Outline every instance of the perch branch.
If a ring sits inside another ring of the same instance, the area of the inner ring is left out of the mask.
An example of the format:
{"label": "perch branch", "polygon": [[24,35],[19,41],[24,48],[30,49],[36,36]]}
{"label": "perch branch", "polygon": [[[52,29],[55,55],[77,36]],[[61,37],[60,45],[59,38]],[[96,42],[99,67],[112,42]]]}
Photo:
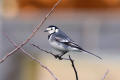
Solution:
{"label": "perch branch", "polygon": [[[41,63],[38,59],[34,58],[32,55],[27,52],[22,48],[19,49],[23,52],[23,53],[29,57],[34,61],[39,63],[41,67],[47,70],[51,75],[54,79],[54,80],[58,80],[54,73],[47,67]],[[8,37],[8,35],[4,33],[5,36],[11,44],[15,47],[17,47],[17,44],[12,40]]]}
{"label": "perch branch", "polygon": [[107,76],[109,72],[109,70],[107,70],[104,75],[102,79],[100,80],[105,80],[105,79]]}
{"label": "perch branch", "polygon": [[78,80],[78,76],[77,71],[74,65],[74,62],[71,58],[69,54],[69,58],[72,64],[72,66],[74,70],[76,78],[76,80]]}
{"label": "perch branch", "polygon": [[[76,80],[78,80],[78,76],[77,71],[74,65],[74,62],[71,58],[69,54],[69,59],[65,58],[60,59],[63,60],[70,60],[72,64],[72,66],[74,70],[76,78]],[[40,48],[40,47],[34,44],[30,44],[33,46],[42,51],[52,55],[52,56],[56,57],[56,55],[51,52],[45,50]]]}
{"label": "perch branch", "polygon": [[31,44],[31,45],[44,52],[52,55],[52,56],[56,56],[54,54],[45,50],[40,48],[40,47],[34,44]]}
{"label": "perch branch", "polygon": [[[56,58],[58,58],[59,60],[59,55],[56,55],[49,51],[47,51],[43,49],[42,49],[38,46],[34,44],[31,44],[31,45],[44,52],[50,54]],[[61,60],[71,60],[69,59],[60,57],[60,61]]]}
{"label": "perch branch", "polygon": [[7,58],[19,49],[29,42],[33,36],[36,36],[34,35],[38,32],[40,28],[44,23],[47,19],[52,13],[57,6],[62,0],[58,0],[54,5],[52,8],[45,17],[46,18],[42,18],[44,19],[39,23],[41,24],[39,24],[34,28],[32,33],[28,36],[28,38],[19,45],[13,50],[6,55],[5,57],[0,60],[0,63],[4,62]]}

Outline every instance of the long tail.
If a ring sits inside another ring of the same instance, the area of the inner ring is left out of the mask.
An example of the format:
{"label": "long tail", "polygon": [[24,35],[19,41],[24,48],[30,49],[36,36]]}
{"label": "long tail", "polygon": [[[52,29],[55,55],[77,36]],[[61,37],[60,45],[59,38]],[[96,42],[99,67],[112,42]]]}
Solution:
{"label": "long tail", "polygon": [[81,50],[94,56],[102,60],[102,58],[97,55],[94,54],[90,52],[83,49],[81,49]]}
{"label": "long tail", "polygon": [[77,48],[81,51],[83,51],[92,55],[102,60],[102,58],[97,55],[94,54],[90,52],[85,50],[78,45],[73,42],[71,42],[70,41],[69,46]]}

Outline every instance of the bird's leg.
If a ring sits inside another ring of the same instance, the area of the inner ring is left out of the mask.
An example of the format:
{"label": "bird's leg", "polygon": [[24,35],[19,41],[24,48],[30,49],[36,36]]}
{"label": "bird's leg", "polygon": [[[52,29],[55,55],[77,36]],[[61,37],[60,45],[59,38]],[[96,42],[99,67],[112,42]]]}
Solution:
{"label": "bird's leg", "polygon": [[60,55],[55,55],[53,56],[57,59],[58,58],[59,60]]}
{"label": "bird's leg", "polygon": [[61,55],[54,55],[56,59],[58,58],[60,60],[64,59],[61,57],[68,52],[66,51],[64,51],[64,53],[63,51]]}

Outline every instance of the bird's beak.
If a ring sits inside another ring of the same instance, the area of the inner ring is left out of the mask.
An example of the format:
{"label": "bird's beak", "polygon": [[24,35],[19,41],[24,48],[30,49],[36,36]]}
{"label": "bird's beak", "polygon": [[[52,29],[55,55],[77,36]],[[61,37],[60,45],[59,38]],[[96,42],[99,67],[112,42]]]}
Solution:
{"label": "bird's beak", "polygon": [[48,30],[43,31],[46,32],[48,32]]}

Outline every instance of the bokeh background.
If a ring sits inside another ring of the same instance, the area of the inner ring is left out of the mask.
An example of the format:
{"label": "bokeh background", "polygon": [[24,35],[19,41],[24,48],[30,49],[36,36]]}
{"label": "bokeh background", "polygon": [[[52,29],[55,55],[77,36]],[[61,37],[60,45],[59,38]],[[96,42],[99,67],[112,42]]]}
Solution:
{"label": "bokeh background", "polygon": [[[41,51],[30,45],[32,43],[36,44],[37,45],[46,50],[51,51],[56,54],[58,53],[50,47],[47,40],[47,36],[48,34],[43,32],[46,27],[52,24],[57,26],[67,33],[75,42],[83,47],[83,48],[100,56],[103,58],[103,62],[95,57],[90,55],[83,52],[81,53],[73,52],[66,54],[64,57],[68,58],[68,56],[70,53],[71,57],[75,60],[75,65],[77,69],[79,77],[79,80],[101,80],[106,72],[109,68],[109,73],[106,78],[105,80],[120,80],[119,73],[120,75],[120,62],[119,64],[120,56],[120,4],[120,0],[62,0],[62,1],[56,9],[54,13],[49,17],[35,37],[33,37],[31,41],[26,45],[23,48],[35,57],[39,59],[42,63],[50,68],[56,75],[59,79],[60,80],[75,80],[75,77],[74,72],[69,61],[61,61],[57,60],[53,57],[52,56]],[[6,54],[14,49],[14,46],[10,43],[9,42],[4,35],[5,32],[12,40],[13,40],[18,44],[25,40],[35,27],[44,17],[48,12],[52,6],[57,0],[0,0],[0,58],[4,57]],[[19,50],[13,55],[7,59],[4,63],[0,64],[0,80],[54,80],[51,76],[45,69],[41,68],[39,64],[33,61],[28,57],[26,56]]]}

